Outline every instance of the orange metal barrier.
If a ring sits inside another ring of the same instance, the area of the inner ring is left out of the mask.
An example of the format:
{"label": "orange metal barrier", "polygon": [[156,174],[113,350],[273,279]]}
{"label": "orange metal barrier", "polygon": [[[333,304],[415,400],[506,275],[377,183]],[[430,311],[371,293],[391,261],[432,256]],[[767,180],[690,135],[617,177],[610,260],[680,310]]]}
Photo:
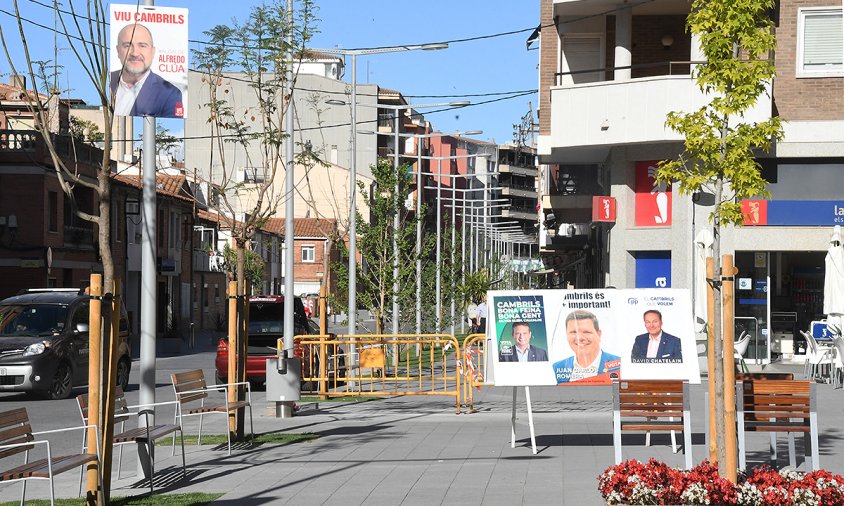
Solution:
{"label": "orange metal barrier", "polygon": [[[458,341],[452,334],[362,334],[358,335],[316,336],[296,336],[295,353],[302,358],[302,392],[309,391],[324,397],[341,396],[415,395],[454,396],[457,413],[461,410],[461,384],[465,373],[460,369],[461,351]],[[353,356],[350,352],[352,344],[356,350]]]}
{"label": "orange metal barrier", "polygon": [[483,386],[488,386],[493,384],[486,381],[488,377],[487,370],[486,343],[486,334],[470,334],[465,338],[461,353],[461,360],[462,372],[464,377],[463,384],[463,404],[467,406],[467,411],[470,413],[474,411],[473,397],[474,389]]}

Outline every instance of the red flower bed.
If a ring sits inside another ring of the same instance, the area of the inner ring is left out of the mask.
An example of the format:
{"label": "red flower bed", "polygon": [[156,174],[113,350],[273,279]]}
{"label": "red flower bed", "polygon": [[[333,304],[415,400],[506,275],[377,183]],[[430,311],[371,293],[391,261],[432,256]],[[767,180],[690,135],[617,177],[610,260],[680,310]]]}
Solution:
{"label": "red flower bed", "polygon": [[623,504],[634,505],[705,505],[774,506],[844,506],[844,478],[822,470],[808,473],[789,470],[778,471],[766,466],[755,469],[750,475],[739,475],[738,485],[719,477],[717,467],[706,461],[688,471],[672,468],[652,458],[647,464],[632,459],[608,468],[598,477],[600,492],[609,505]]}

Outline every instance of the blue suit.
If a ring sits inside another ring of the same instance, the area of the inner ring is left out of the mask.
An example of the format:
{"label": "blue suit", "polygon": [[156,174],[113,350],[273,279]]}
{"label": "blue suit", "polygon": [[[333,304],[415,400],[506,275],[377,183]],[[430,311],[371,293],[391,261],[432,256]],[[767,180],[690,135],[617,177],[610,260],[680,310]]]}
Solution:
{"label": "blue suit", "polygon": [[[532,345],[530,345],[528,349],[528,362],[536,362],[547,361],[548,359],[546,350]],[[510,354],[500,353],[499,360],[501,362],[518,362],[517,352],[515,346],[512,346]]]}
{"label": "blue suit", "polygon": [[[557,385],[567,383],[571,380],[571,376],[574,366],[575,357],[573,356],[557,362],[552,365],[557,383]],[[620,357],[602,350],[598,370],[596,376],[611,375],[611,373],[620,371]]]}
{"label": "blue suit", "polygon": [[[181,90],[155,73],[150,72],[140,91],[130,112],[130,116],[152,116],[160,118],[184,118],[184,111]],[[110,90],[112,98],[116,97],[116,94],[120,76],[120,71],[111,72]]]}
{"label": "blue suit", "polygon": [[[662,332],[662,334],[655,359],[677,359],[682,360],[681,342],[678,337]],[[647,360],[647,352],[649,341],[649,334],[645,333],[636,337],[631,354],[631,360]]]}

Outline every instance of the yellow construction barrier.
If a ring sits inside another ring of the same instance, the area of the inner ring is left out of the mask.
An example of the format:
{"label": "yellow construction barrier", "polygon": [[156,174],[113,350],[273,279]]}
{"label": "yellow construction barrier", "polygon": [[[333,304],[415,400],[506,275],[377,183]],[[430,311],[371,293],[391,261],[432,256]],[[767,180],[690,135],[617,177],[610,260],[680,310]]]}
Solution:
{"label": "yellow construction barrier", "polygon": [[316,336],[312,335],[295,337],[295,353],[302,358],[302,390],[317,393],[324,398],[334,396],[421,395],[454,396],[457,413],[461,410],[461,389],[464,372],[460,369],[461,347],[452,334],[363,334],[359,335]]}
{"label": "yellow construction barrier", "polygon": [[461,352],[461,360],[462,370],[464,378],[463,383],[463,404],[466,405],[469,413],[474,412],[473,396],[474,388],[491,385],[487,380],[488,378],[486,350],[486,334],[471,334],[466,336]]}

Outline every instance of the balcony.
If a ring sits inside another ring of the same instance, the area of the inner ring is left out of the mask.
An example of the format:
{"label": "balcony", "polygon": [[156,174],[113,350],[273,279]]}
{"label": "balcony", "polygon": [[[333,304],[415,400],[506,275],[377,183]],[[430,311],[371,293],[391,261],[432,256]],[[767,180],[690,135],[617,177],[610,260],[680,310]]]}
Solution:
{"label": "balcony", "polygon": [[[605,161],[611,147],[638,144],[651,144],[683,141],[682,136],[665,126],[666,115],[672,111],[692,112],[710,101],[709,97],[703,94],[689,75],[665,75],[618,81],[606,81],[551,87],[551,135],[539,136],[539,152],[551,163],[597,163]],[[772,116],[772,104],[769,85],[768,93],[759,98],[759,102],[744,115],[743,122],[765,121]]]}
{"label": "balcony", "polygon": [[504,218],[508,218],[533,221],[537,223],[538,219],[537,210],[524,207],[511,207],[509,208],[505,208],[501,210],[501,216]]}
{"label": "balcony", "polygon": [[80,249],[93,250],[94,248],[94,235],[93,224],[87,224],[81,223],[77,226],[68,225],[64,226],[64,246]]}
{"label": "balcony", "polygon": [[537,173],[536,167],[532,166],[527,166],[513,165],[506,163],[499,163],[498,168],[499,173],[508,173],[516,175],[528,176],[532,177],[536,177]]}
{"label": "balcony", "polygon": [[509,185],[503,185],[500,187],[501,191],[501,196],[510,197],[537,198],[537,192],[535,187],[523,186],[521,185],[511,184]]}

